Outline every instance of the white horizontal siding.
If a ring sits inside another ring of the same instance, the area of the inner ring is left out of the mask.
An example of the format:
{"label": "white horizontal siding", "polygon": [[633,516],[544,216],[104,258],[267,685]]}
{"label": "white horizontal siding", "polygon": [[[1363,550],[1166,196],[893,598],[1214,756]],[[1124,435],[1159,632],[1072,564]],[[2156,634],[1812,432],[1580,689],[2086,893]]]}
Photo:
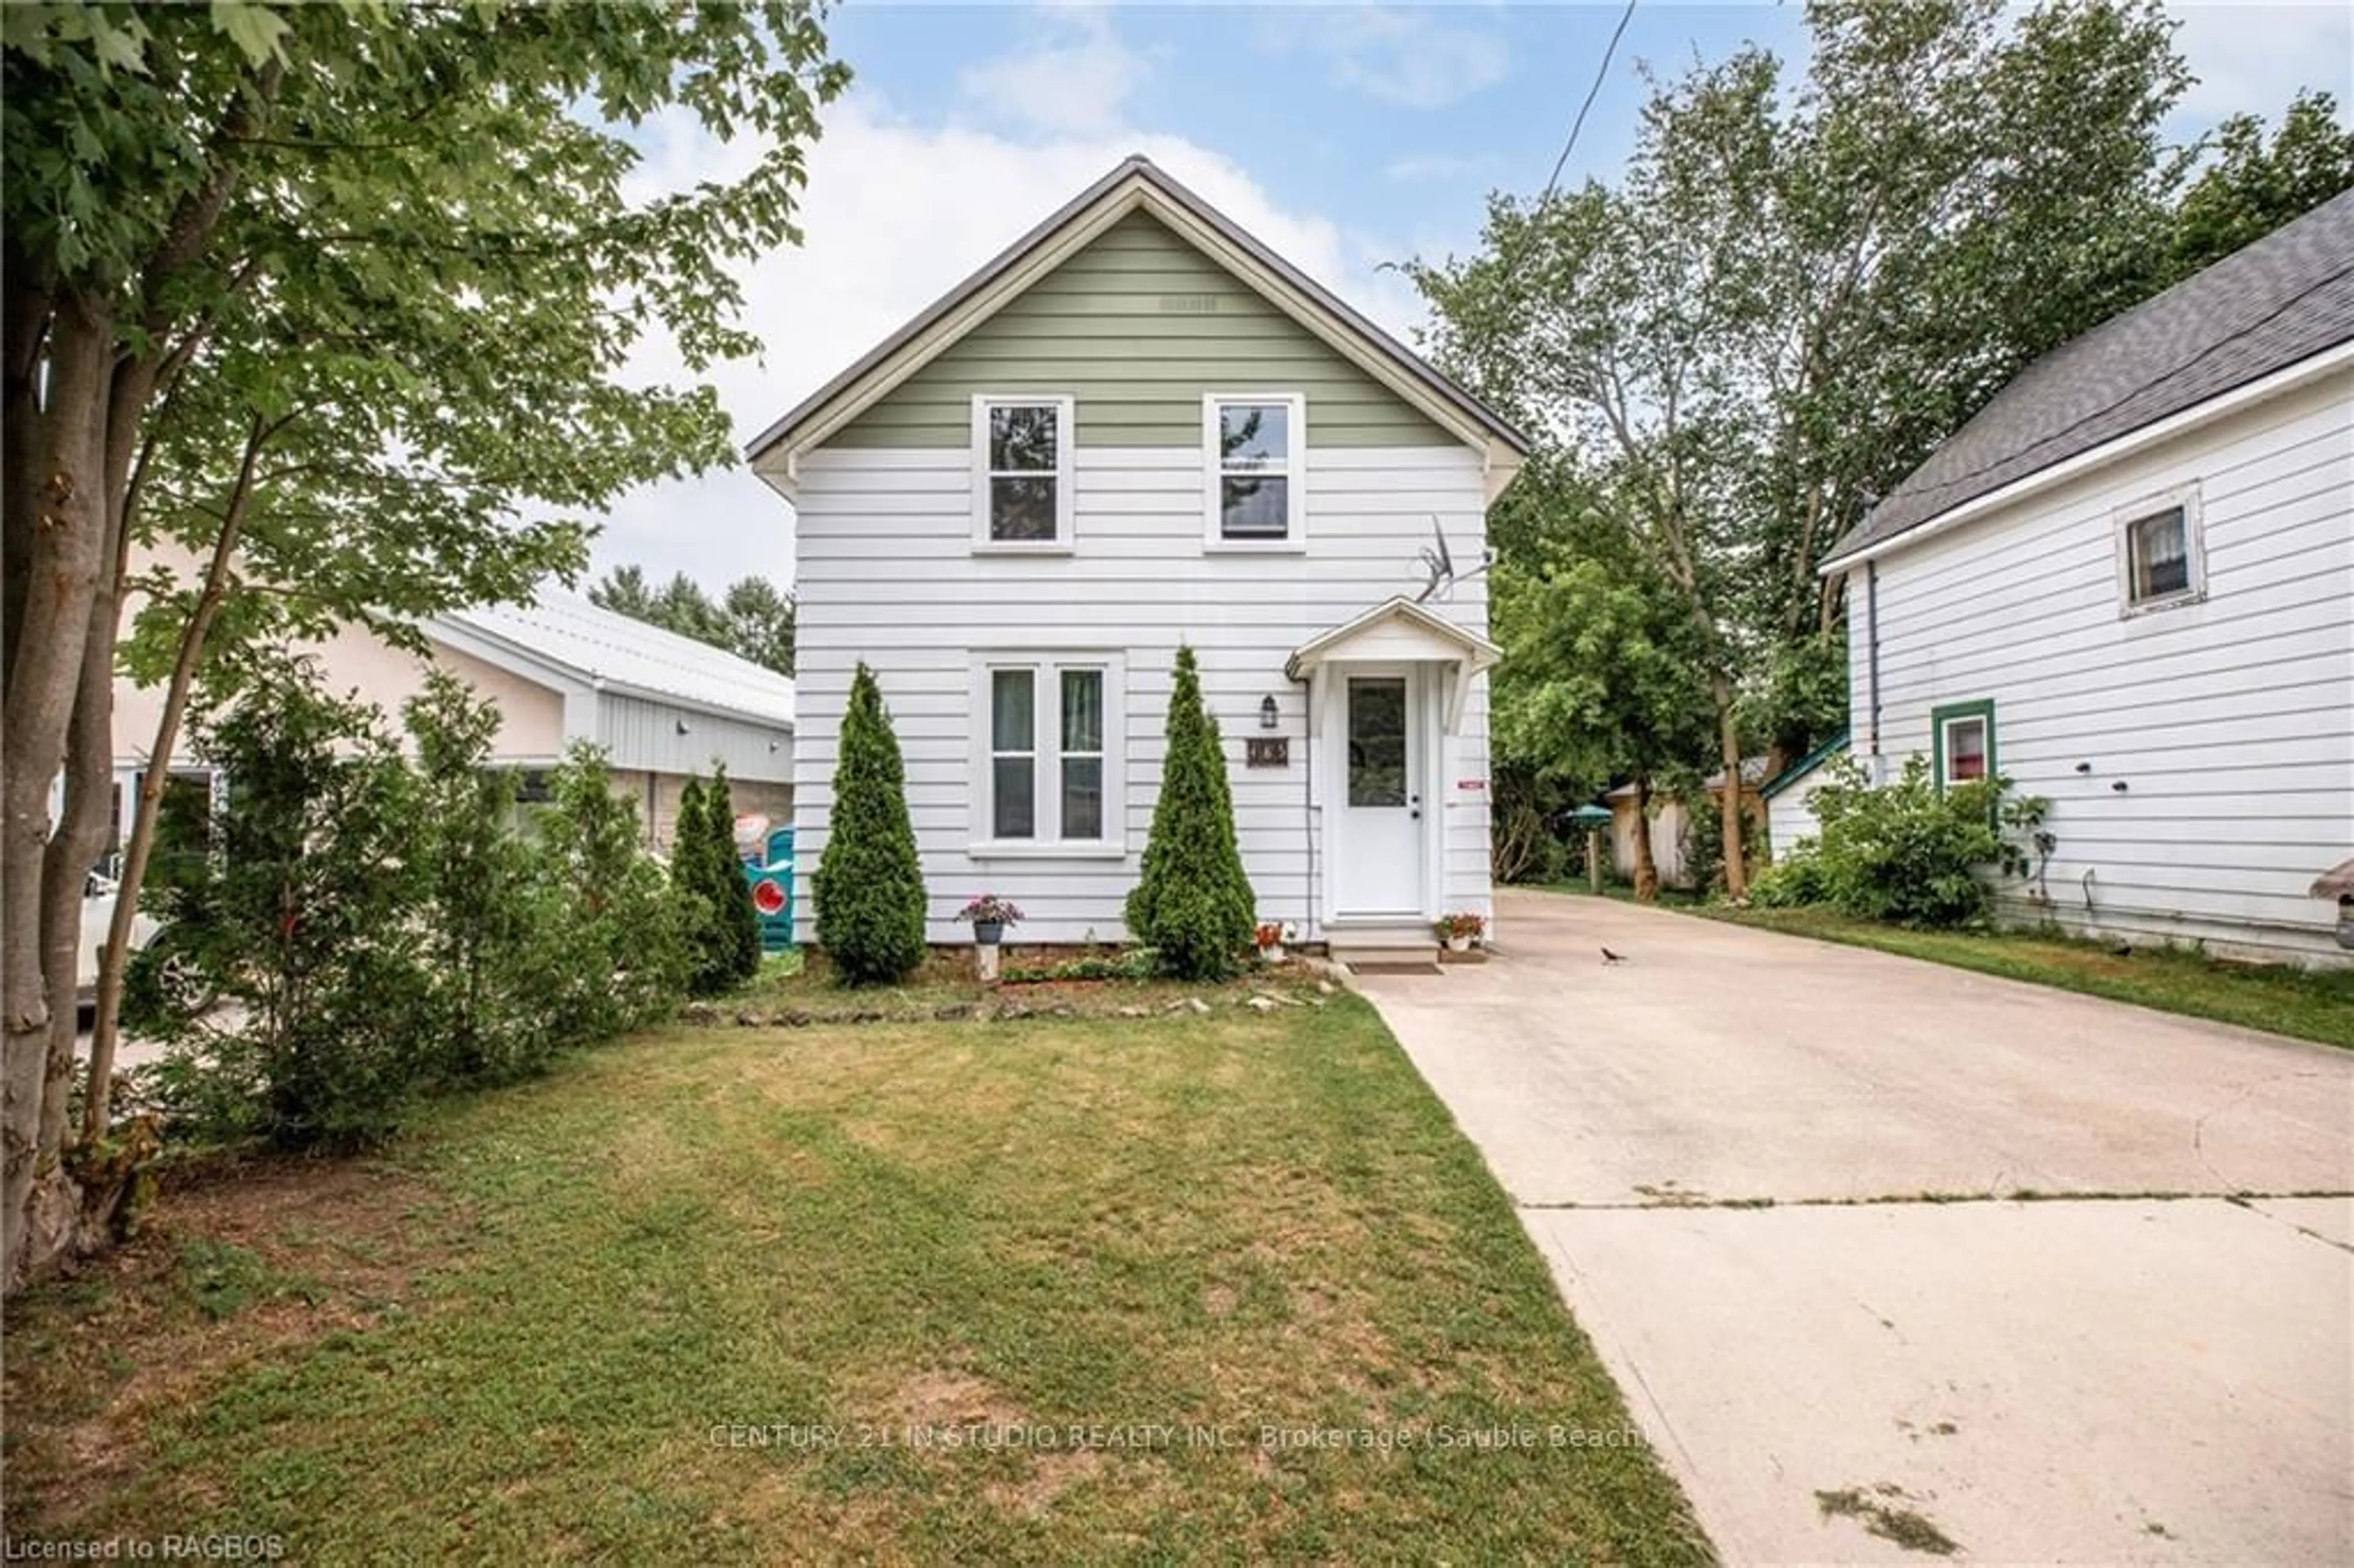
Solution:
{"label": "white horizontal siding", "polygon": [[1766,801],[1768,853],[1773,860],[1780,860],[1799,842],[1818,837],[1821,828],[1811,802],[1814,793],[1830,780],[1829,770],[1820,765]]}
{"label": "white horizontal siding", "polygon": [[[1880,753],[1891,773],[1907,754],[1931,751],[1931,710],[1943,704],[1994,700],[1999,764],[2021,793],[2048,796],[2057,848],[2045,874],[2049,903],[2030,906],[2006,891],[2006,907],[2090,930],[2190,940],[2268,957],[2333,958],[2334,909],[2305,891],[2317,874],[2354,852],[2354,376],[2337,375],[1882,559],[1878,569]],[[2198,486],[2207,567],[2203,601],[2131,616],[2120,614],[2117,510],[2191,482]],[[1871,751],[1871,622],[1861,569],[1850,579],[1850,705],[1860,751]]]}
{"label": "white horizontal siding", "polygon": [[[801,460],[798,522],[796,816],[802,937],[814,915],[807,883],[825,843],[839,725],[857,662],[875,668],[905,757],[908,800],[929,896],[931,939],[963,940],[954,911],[981,890],[1011,896],[1026,913],[1020,938],[1057,941],[1122,938],[1121,906],[1139,872],[1164,755],[1163,729],[1177,645],[1191,643],[1225,744],[1241,848],[1263,917],[1310,923],[1315,866],[1308,792],[1311,757],[1303,690],[1284,677],[1284,661],[1302,641],[1423,582],[1418,558],[1437,517],[1459,564],[1476,564],[1484,546],[1484,493],[1479,455],[1466,448],[1309,448],[1307,550],[1298,554],[1231,554],[1204,550],[1202,460],[1193,449],[1080,447],[1076,447],[1074,550],[1052,556],[975,554],[971,548],[970,456],[964,449],[824,449]],[[971,651],[1016,648],[1124,654],[1124,856],[978,859],[970,853],[973,810]],[[1446,816],[1444,906],[1490,913],[1485,678],[1439,759]],[[1276,697],[1291,761],[1287,768],[1247,768],[1243,756],[1266,695]],[[1469,630],[1485,633],[1484,581],[1473,577],[1436,609]]]}

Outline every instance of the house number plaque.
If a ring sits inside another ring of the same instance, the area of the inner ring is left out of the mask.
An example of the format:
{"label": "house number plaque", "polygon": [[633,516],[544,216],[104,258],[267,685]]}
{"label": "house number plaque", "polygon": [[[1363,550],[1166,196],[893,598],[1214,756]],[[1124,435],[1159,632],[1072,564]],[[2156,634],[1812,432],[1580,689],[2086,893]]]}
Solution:
{"label": "house number plaque", "polygon": [[1288,764],[1288,736],[1257,737],[1246,737],[1246,766],[1252,768],[1287,768]]}

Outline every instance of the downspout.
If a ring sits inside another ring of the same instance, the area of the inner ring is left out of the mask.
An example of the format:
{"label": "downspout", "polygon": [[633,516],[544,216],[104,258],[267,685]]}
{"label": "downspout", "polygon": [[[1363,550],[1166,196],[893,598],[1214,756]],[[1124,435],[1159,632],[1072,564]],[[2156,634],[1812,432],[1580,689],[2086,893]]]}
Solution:
{"label": "downspout", "polygon": [[1317,817],[1313,789],[1314,779],[1312,735],[1314,726],[1312,676],[1291,675],[1287,672],[1288,678],[1301,688],[1303,700],[1302,758],[1302,781],[1303,826],[1307,846],[1307,917],[1302,933],[1302,945],[1317,939],[1320,932],[1320,884],[1318,874],[1318,845]]}
{"label": "downspout", "polygon": [[1883,782],[1881,762],[1881,716],[1880,641],[1878,627],[1876,560],[1866,560],[1866,617],[1870,777],[1874,787]]}

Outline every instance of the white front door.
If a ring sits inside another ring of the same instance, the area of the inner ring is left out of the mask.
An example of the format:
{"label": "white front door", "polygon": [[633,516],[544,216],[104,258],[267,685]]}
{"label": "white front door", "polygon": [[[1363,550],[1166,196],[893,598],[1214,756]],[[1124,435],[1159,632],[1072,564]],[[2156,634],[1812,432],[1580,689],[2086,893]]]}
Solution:
{"label": "white front door", "polygon": [[1342,683],[1337,842],[1334,852],[1335,916],[1342,918],[1381,916],[1418,917],[1424,916],[1428,812],[1419,684],[1407,669],[1378,672],[1339,672]]}

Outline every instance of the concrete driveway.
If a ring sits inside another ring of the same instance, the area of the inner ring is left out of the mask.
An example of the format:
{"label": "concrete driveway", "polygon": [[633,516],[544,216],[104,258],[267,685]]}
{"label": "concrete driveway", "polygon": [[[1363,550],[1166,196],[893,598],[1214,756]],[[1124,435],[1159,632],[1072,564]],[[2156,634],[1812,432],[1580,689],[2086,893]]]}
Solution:
{"label": "concrete driveway", "polygon": [[2354,1563],[2354,1054],[1874,953],[1592,898],[1505,895],[1496,960],[1433,976],[1371,976],[1361,983],[1516,1202],[1570,1303],[1728,1562],[1915,1561],[1935,1531],[1975,1562]]}

